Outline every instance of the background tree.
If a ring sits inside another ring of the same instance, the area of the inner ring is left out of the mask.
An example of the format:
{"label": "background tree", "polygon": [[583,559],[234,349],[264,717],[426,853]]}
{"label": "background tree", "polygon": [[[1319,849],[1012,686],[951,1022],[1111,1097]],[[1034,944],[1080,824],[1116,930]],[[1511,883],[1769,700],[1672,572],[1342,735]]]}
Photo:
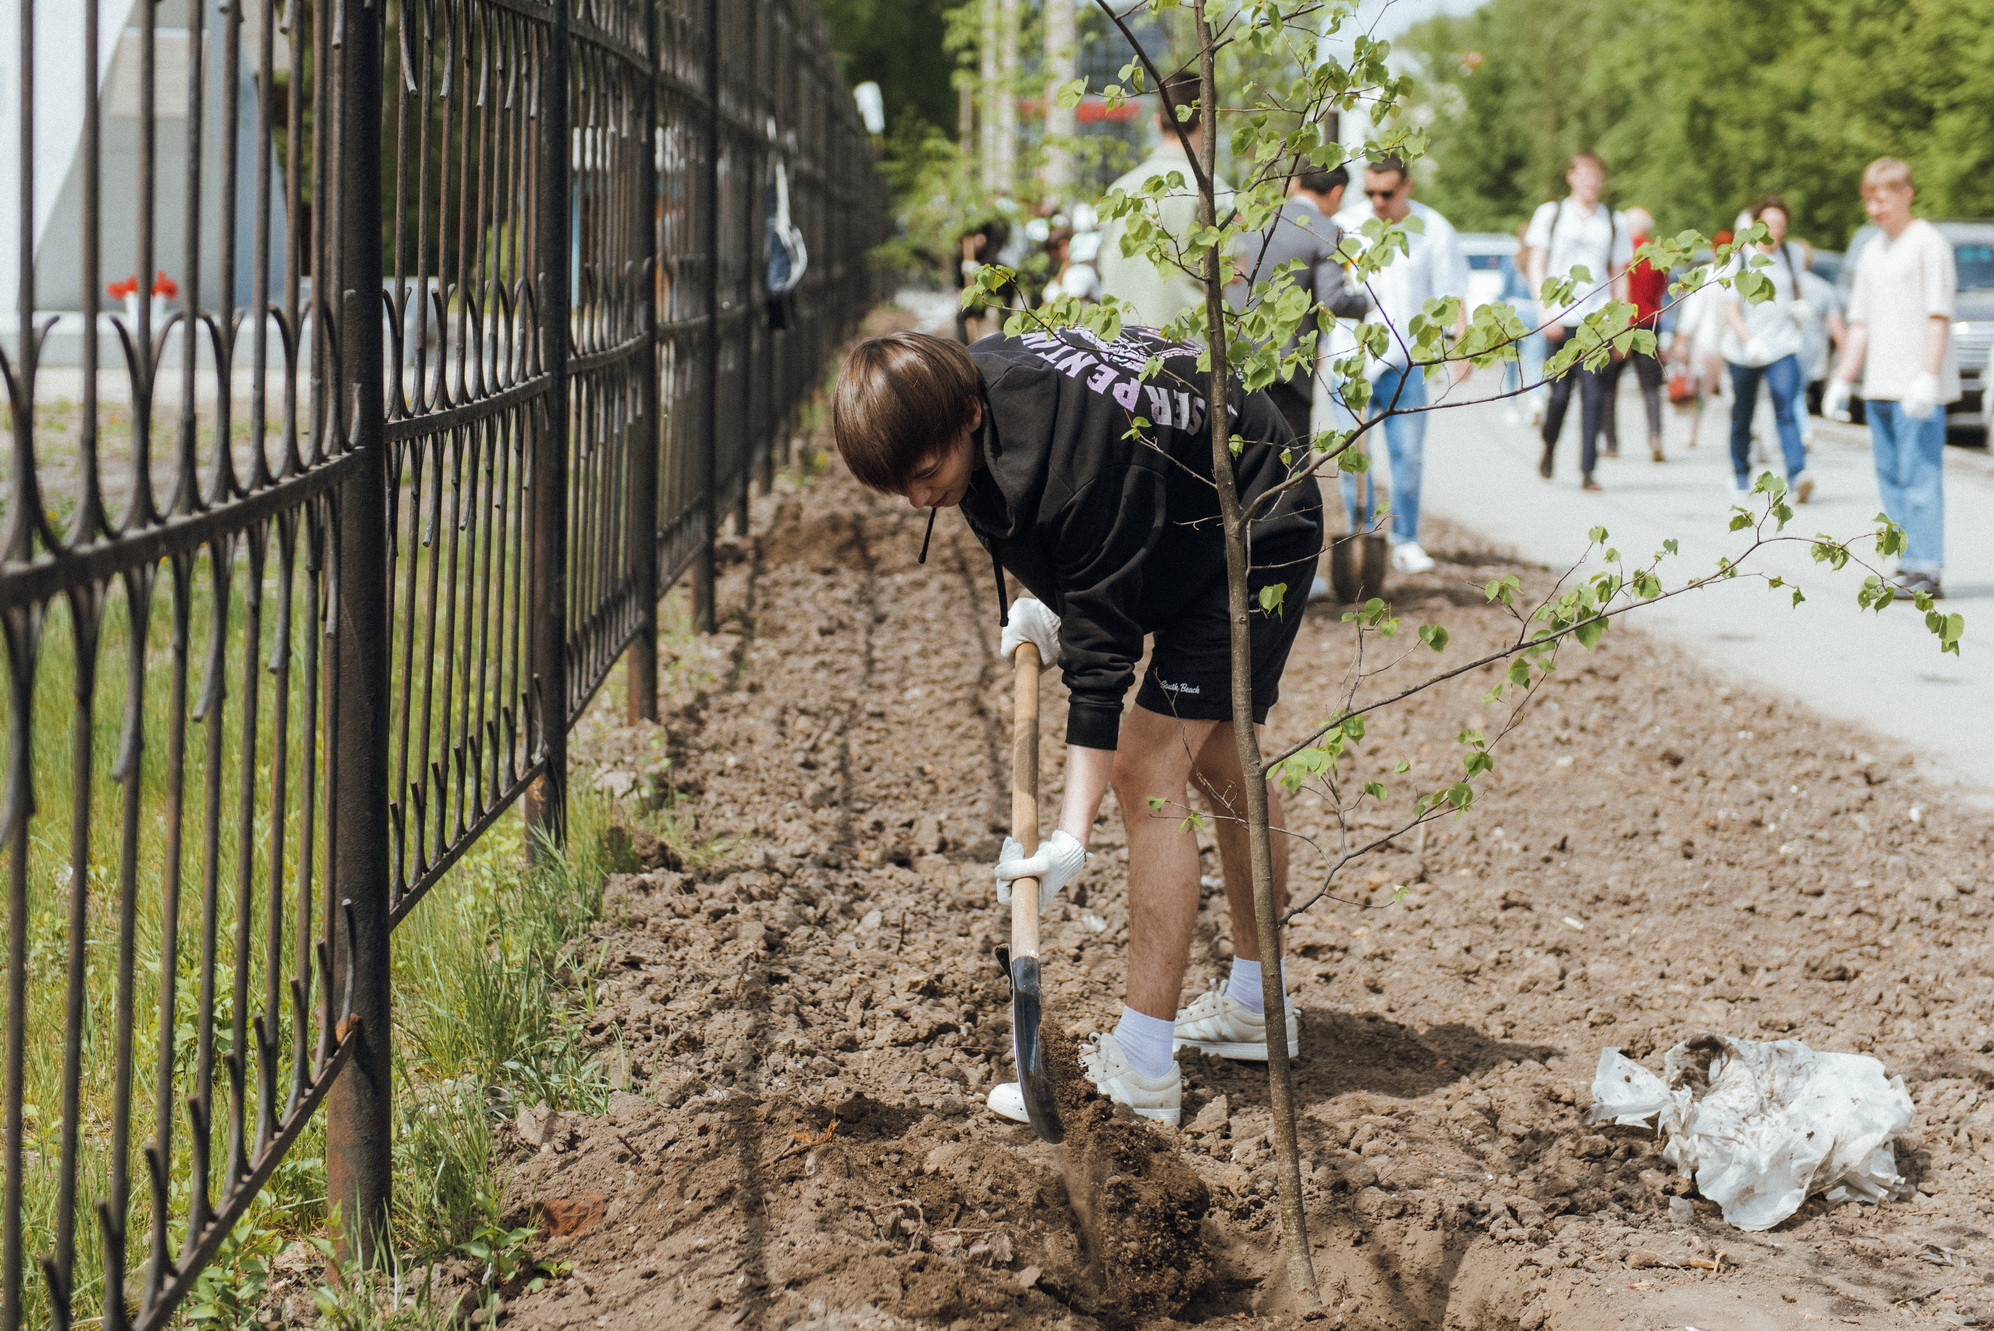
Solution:
{"label": "background tree", "polygon": [[1492,0],[1470,16],[1436,18],[1411,29],[1398,45],[1418,80],[1410,109],[1430,122],[1430,166],[1421,195],[1465,229],[1510,230],[1544,199],[1560,196],[1565,157],[1581,148],[1599,151],[1613,168],[1608,191],[1616,201],[1649,207],[1665,232],[1684,227],[1723,230],[1753,197],[1778,190],[1792,203],[1795,231],[1837,249],[1863,219],[1854,184],[1864,164],[1883,154],[1904,157],[1917,171],[1921,208],[1930,215],[1973,216],[1994,213],[1994,83],[1985,73],[1994,57],[1994,0],[1915,0],[1883,6],[1868,0],[1806,0],[1750,7],[1719,0],[1628,0],[1609,6],[1581,0]]}

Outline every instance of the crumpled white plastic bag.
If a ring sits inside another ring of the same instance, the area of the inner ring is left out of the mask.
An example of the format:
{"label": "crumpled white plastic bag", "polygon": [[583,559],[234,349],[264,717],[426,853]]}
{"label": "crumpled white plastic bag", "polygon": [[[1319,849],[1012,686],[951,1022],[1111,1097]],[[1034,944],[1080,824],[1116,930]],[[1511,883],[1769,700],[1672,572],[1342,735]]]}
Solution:
{"label": "crumpled white plastic bag", "polygon": [[1914,1109],[1901,1077],[1887,1077],[1882,1063],[1865,1055],[1816,1052],[1799,1040],[1761,1042],[1705,1033],[1675,1046],[1664,1055],[1665,1077],[1659,1077],[1610,1047],[1601,1053],[1586,1121],[1645,1126],[1651,1118],[1665,1139],[1664,1158],[1694,1179],[1701,1195],[1718,1203],[1726,1221],[1744,1230],[1765,1230],[1794,1214],[1806,1197],[1820,1191],[1831,1201],[1873,1202],[1902,1197],[1908,1189],[1898,1172],[1892,1142],[1910,1127]]}

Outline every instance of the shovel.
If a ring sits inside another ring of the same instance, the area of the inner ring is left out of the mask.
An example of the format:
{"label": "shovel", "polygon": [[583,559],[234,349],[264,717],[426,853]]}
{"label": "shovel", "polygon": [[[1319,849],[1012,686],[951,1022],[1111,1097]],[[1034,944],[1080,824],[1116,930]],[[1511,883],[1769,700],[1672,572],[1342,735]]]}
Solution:
{"label": "shovel", "polygon": [[[1021,877],[1013,882],[1011,896],[1012,924],[1009,950],[999,948],[999,958],[1011,983],[1013,1033],[1020,1085],[1030,1125],[1041,1139],[1056,1144],[1064,1138],[1040,1030],[1042,1004],[1039,953],[1040,908],[1038,879]],[[1039,843],[1039,694],[1040,655],[1036,646],[1025,642],[1014,653],[1015,675],[1011,836],[1022,846],[1033,850]]]}
{"label": "shovel", "polygon": [[1373,482],[1368,466],[1359,479],[1359,515],[1350,532],[1332,539],[1330,551],[1330,582],[1337,600],[1343,603],[1360,603],[1383,594],[1386,575],[1388,548],[1385,534],[1367,530],[1373,511]]}

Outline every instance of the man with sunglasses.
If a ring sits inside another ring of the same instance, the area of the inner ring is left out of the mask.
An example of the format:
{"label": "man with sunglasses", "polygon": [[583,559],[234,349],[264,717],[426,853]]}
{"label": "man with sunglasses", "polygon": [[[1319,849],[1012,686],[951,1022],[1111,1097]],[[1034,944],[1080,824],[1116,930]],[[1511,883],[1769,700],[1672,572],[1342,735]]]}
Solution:
{"label": "man with sunglasses", "polygon": [[[1384,416],[1383,431],[1391,466],[1391,517],[1392,563],[1400,573],[1415,574],[1431,571],[1435,563],[1418,542],[1421,484],[1428,390],[1426,368],[1409,363],[1410,323],[1429,299],[1454,296],[1461,302],[1452,331],[1457,337],[1467,326],[1470,272],[1455,229],[1439,212],[1413,199],[1414,183],[1402,158],[1387,155],[1365,165],[1365,202],[1344,210],[1335,221],[1353,235],[1370,219],[1396,224],[1418,217],[1421,230],[1407,230],[1406,252],[1394,258],[1367,286],[1376,303],[1376,316],[1391,332],[1385,355],[1374,363],[1370,414]],[[1357,477],[1344,475],[1345,497],[1355,523],[1369,518],[1359,511]],[[1471,367],[1463,361],[1449,367],[1453,383],[1465,378]]]}

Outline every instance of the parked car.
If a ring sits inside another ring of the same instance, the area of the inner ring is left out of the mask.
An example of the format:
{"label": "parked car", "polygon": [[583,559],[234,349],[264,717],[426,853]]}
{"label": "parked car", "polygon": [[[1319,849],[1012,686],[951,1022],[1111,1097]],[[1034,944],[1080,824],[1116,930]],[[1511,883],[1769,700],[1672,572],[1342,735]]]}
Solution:
{"label": "parked car", "polygon": [[1505,260],[1513,261],[1520,250],[1520,243],[1514,235],[1503,233],[1471,233],[1460,233],[1459,240],[1469,268],[1470,310],[1498,300],[1505,285]]}
{"label": "parked car", "polygon": [[[1968,219],[1935,219],[1933,223],[1953,246],[1958,283],[1952,332],[1961,385],[1961,398],[1947,408],[1948,426],[1980,431],[1980,442],[1994,441],[1994,394],[1990,394],[1990,355],[1994,355],[1994,220]],[[1855,232],[1837,278],[1838,289],[1847,301],[1861,249],[1880,229],[1867,223]]]}

